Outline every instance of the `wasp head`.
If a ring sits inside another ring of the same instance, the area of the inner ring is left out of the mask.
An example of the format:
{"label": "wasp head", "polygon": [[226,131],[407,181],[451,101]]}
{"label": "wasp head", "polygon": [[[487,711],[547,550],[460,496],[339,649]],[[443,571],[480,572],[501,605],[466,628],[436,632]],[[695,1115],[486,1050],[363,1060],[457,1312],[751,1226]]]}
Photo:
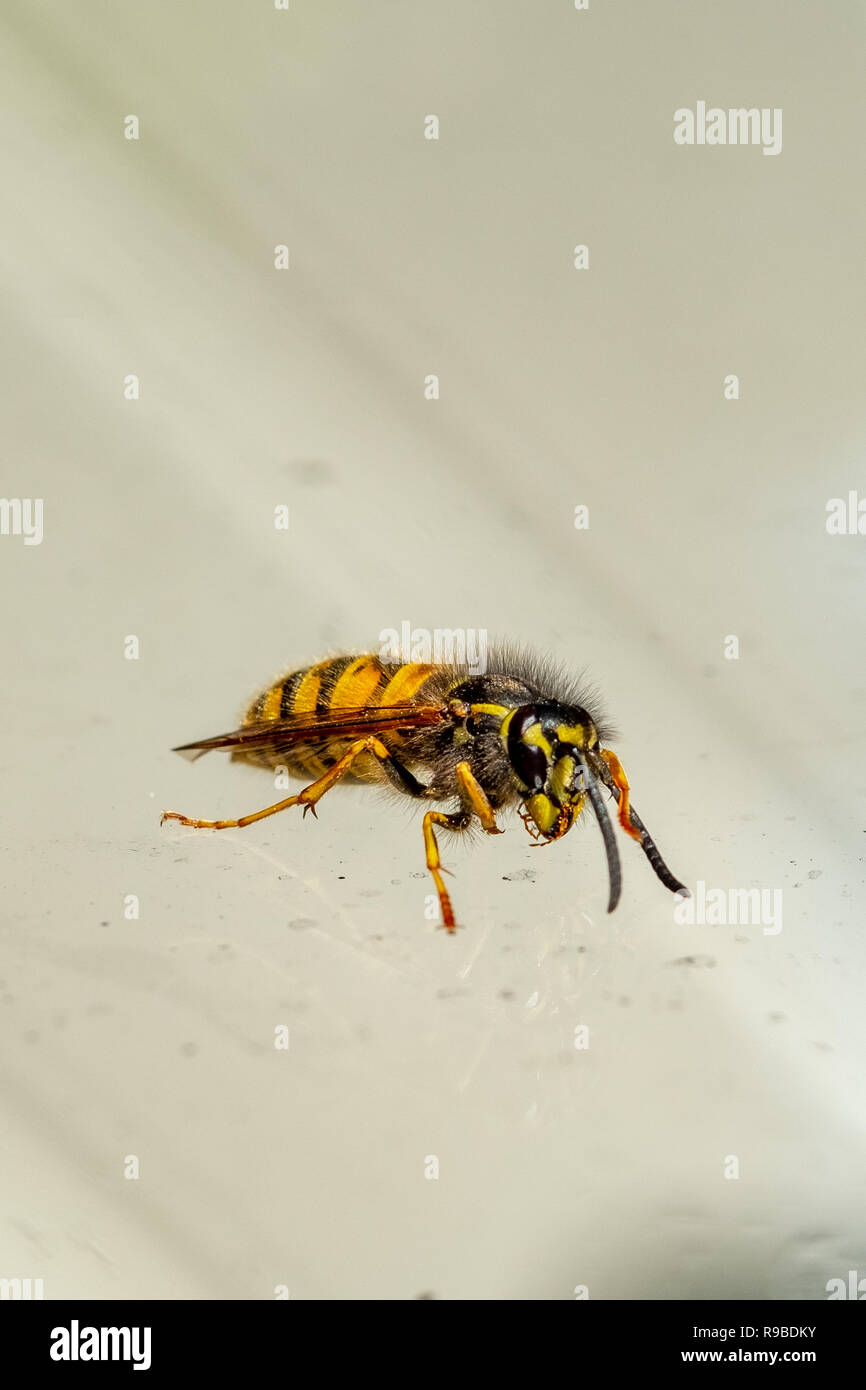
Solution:
{"label": "wasp head", "polygon": [[504,723],[502,732],[513,774],[528,813],[543,838],[553,840],[566,833],[583,807],[587,796],[585,751],[598,745],[598,735],[591,717],[583,709],[553,704],[525,705],[515,710]]}
{"label": "wasp head", "polygon": [[566,834],[589,800],[599,823],[605,843],[610,881],[609,912],[615,907],[620,895],[620,866],[616,843],[608,814],[591,766],[597,765],[599,737],[594,721],[582,707],[550,703],[520,706],[503,723],[501,731],[514,778],[523,804],[541,839],[552,842]]}

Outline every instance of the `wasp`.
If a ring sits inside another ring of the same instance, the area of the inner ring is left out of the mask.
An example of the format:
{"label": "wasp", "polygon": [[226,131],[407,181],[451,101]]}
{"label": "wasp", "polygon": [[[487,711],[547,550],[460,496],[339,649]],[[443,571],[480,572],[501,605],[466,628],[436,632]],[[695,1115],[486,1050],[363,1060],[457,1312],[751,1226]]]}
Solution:
{"label": "wasp", "polygon": [[386,663],[376,655],[338,656],[290,673],[265,690],[250,706],[239,729],[174,749],[192,759],[221,748],[236,758],[271,770],[280,767],[308,784],[295,795],[235,820],[203,820],[168,811],[162,816],[196,828],[241,828],[295,806],[314,812],[323,795],[342,780],[386,785],[421,802],[452,803],[453,810],[428,809],[422,818],[426,865],[435,883],[445,930],[453,933],[458,927],[444,881],[436,830],[463,832],[474,826],[491,835],[502,833],[495,813],[516,807],[532,837],[542,845],[562,838],[589,804],[600,829],[606,853],[609,884],[608,913],[616,909],[622,889],[618,847],[602,789],[616,801],[619,826],[641,846],[658,878],[672,892],[688,897],[688,889],[671,874],[631,801],[628,781],[617,754],[603,746],[611,732],[605,720],[587,707],[595,702],[573,681],[548,664],[513,648],[491,651],[483,675],[458,664]]}

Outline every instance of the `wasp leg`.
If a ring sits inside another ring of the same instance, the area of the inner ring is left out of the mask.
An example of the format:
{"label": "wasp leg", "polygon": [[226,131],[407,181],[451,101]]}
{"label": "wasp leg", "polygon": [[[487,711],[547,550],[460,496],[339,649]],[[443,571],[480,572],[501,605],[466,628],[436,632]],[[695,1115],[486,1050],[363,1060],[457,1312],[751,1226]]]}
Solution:
{"label": "wasp leg", "polygon": [[378,759],[389,778],[404,790],[416,796],[426,796],[426,788],[395,760],[387,747],[376,736],[368,736],[353,743],[336,763],[314,782],[295,795],[259,811],[235,820],[212,821],[189,818],[179,813],[163,812],[161,823],[168,819],[174,819],[194,828],[241,828],[294,806],[303,804],[305,812],[311,809],[315,815],[315,805],[328,790],[346,774],[357,757],[365,753],[371,753]]}
{"label": "wasp leg", "polygon": [[469,802],[473,811],[478,817],[484,830],[489,834],[500,834],[505,833],[496,824],[493,809],[484,790],[471,771],[469,763],[464,761],[457,765],[456,772],[459,785]]}
{"label": "wasp leg", "polygon": [[637,829],[633,822],[630,807],[630,787],[622,765],[617,755],[611,750],[601,749],[600,754],[606,763],[610,771],[614,785],[619,792],[618,816],[621,827],[638,843],[642,843],[643,836],[641,830]]}
{"label": "wasp leg", "polygon": [[469,764],[464,761],[457,765],[456,771],[459,788],[468,805],[460,812],[449,814],[441,812],[431,811],[424,816],[423,825],[427,867],[433,877],[439,898],[443,924],[446,930],[453,933],[457,928],[450,899],[441,876],[443,872],[438,846],[433,826],[437,825],[456,831],[464,830],[475,814],[488,834],[499,834],[504,833],[496,824],[493,809],[484,790],[473,774]]}
{"label": "wasp leg", "polygon": [[464,830],[472,818],[472,813],[467,810],[451,814],[435,811],[428,811],[423,818],[423,831],[426,853],[426,865],[433,878],[439,898],[443,925],[448,932],[453,933],[457,928],[450,899],[441,876],[442,869],[437,840],[433,828],[434,824],[455,831]]}

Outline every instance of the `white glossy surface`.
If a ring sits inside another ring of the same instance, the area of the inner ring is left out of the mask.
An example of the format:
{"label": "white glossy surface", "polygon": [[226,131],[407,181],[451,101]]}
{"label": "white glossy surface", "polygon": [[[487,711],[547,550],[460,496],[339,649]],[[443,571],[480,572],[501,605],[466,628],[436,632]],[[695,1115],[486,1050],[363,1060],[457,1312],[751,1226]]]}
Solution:
{"label": "white glossy surface", "polygon": [[[863,410],[860,6],[601,6],[300,4],[286,14],[222,4],[69,7],[16,1],[5,7],[4,182],[17,206],[4,231],[4,495],[45,498],[44,544],[2,536],[4,665],[2,1018],[4,1091],[1,1275],[44,1277],[47,1296],[270,1298],[281,1283],[297,1298],[569,1298],[583,1284],[593,1297],[823,1297],[826,1280],[866,1266],[863,1070],[863,536],[827,536],[825,502],[865,486]],[[215,756],[189,767],[169,747],[231,726],[250,695],[280,672],[334,649],[364,649],[405,618],[421,628],[484,627],[588,668],[605,693],[638,807],[675,872],[716,887],[782,889],[784,929],[683,925],[637,848],[623,842],[624,902],[607,918],[603,850],[592,825],[538,855],[515,818],[502,838],[443,849],[463,930],[454,940],[430,929],[419,817],[358,788],[329,795],[316,825],[286,816],[222,836],[157,825],[161,808],[233,817],[269,801],[268,777]],[[784,150],[676,148],[671,113],[698,100],[784,108]],[[571,269],[574,243],[590,245],[590,270]],[[273,530],[274,505],[291,506],[290,533]],[[141,401],[123,401],[123,377],[140,375]],[[722,399],[726,373],[740,374],[741,400]],[[291,270],[271,269],[278,242],[291,246]],[[127,113],[141,117],[140,142],[121,138]],[[140,1180],[123,1180],[124,1155],[139,1155]],[[438,144],[422,138],[429,112],[442,121]],[[288,1054],[272,1047],[277,1024],[292,1030]],[[422,382],[438,373],[442,398],[426,402]],[[122,659],[128,633],[140,637],[140,661]],[[140,921],[123,919],[128,893],[140,895]],[[725,635],[739,635],[740,660],[723,659]],[[578,503],[591,507],[588,532],[572,527]]]}

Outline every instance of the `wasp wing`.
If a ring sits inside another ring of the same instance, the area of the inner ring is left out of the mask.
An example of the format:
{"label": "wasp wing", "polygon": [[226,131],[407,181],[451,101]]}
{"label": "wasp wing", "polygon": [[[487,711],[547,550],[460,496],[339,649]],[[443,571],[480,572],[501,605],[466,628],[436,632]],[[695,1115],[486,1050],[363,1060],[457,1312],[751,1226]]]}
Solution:
{"label": "wasp wing", "polygon": [[193,761],[208,751],[224,749],[241,753],[282,750],[303,744],[322,744],[334,739],[349,739],[377,733],[433,726],[449,719],[449,711],[445,705],[413,705],[409,703],[383,707],[341,708],[321,713],[300,714],[275,720],[254,722],[234,731],[172,749]]}

